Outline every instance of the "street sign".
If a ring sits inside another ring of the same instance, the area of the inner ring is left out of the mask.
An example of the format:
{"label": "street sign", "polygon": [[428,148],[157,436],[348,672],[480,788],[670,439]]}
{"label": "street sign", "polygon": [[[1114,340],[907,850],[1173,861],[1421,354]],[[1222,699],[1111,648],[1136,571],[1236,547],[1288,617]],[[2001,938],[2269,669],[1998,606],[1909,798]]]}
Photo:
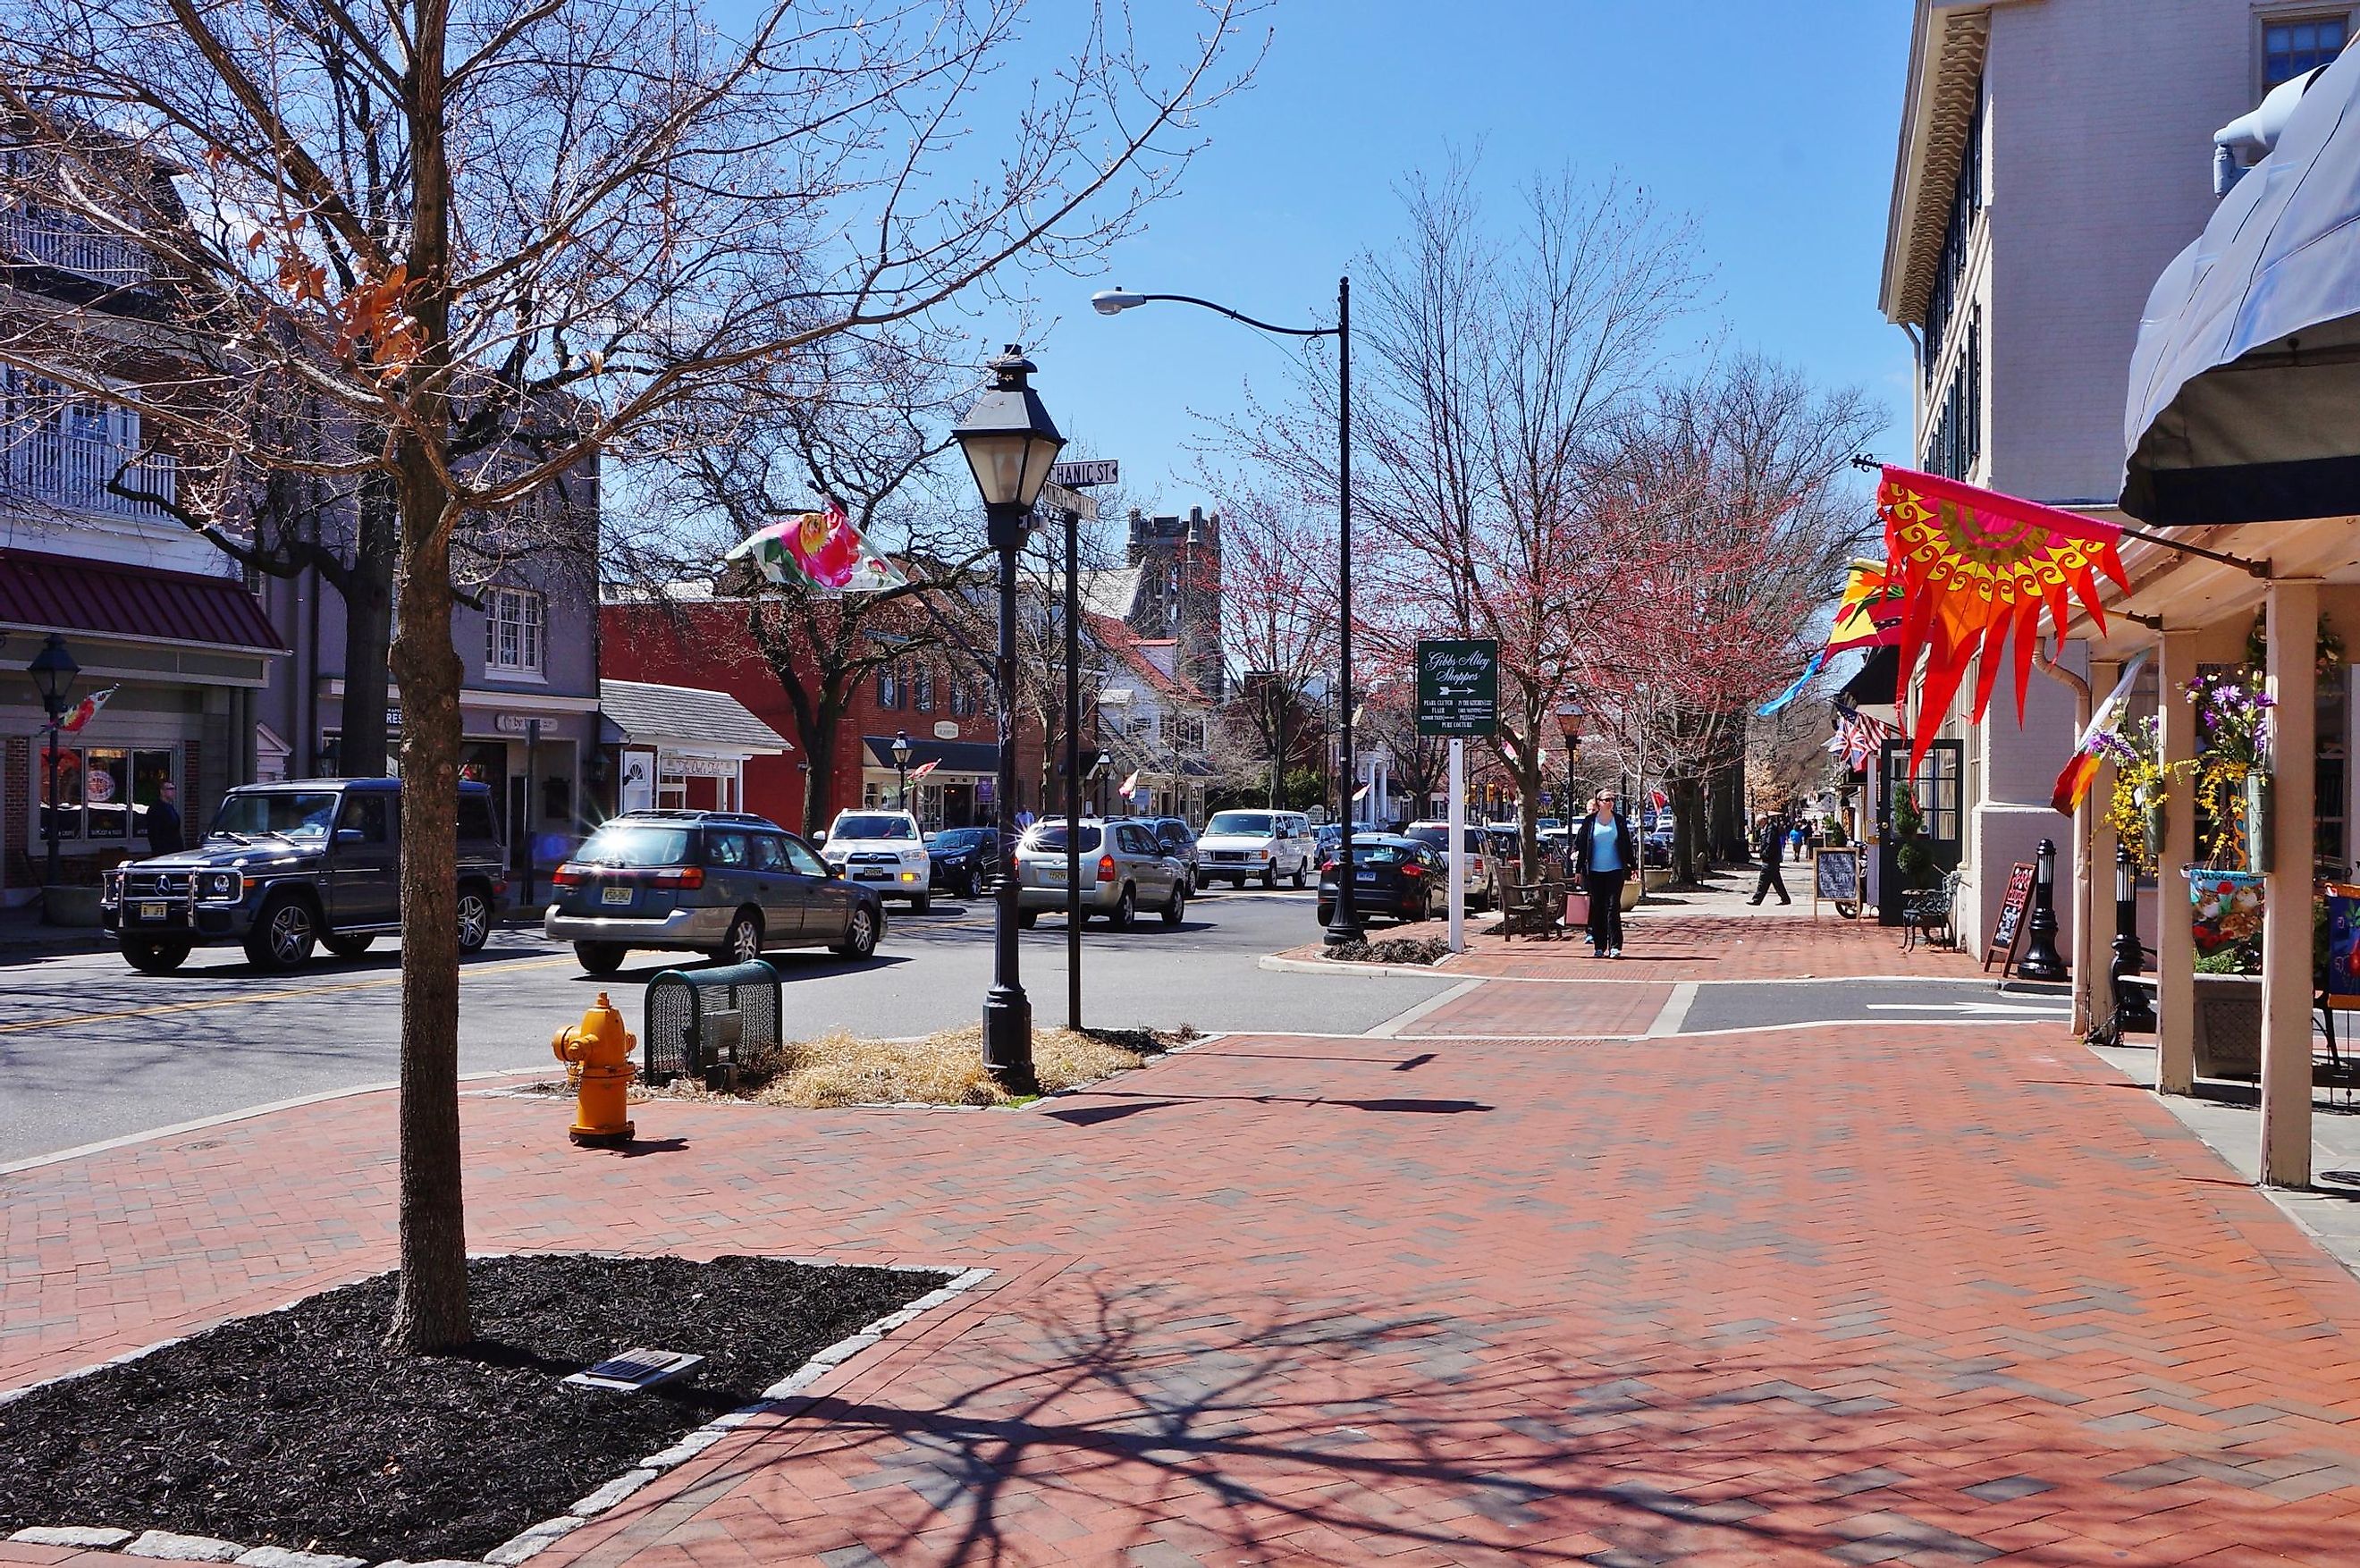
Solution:
{"label": "street sign", "polygon": [[1050,483],[1070,488],[1083,488],[1120,483],[1119,464],[1118,460],[1076,460],[1054,464],[1050,472]]}
{"label": "street sign", "polygon": [[1497,729],[1498,642],[1491,639],[1421,640],[1416,646],[1417,707],[1416,727],[1420,736],[1490,737]]}
{"label": "street sign", "polygon": [[1069,512],[1085,521],[1095,521],[1099,519],[1095,500],[1053,480],[1043,486],[1036,503],[1038,509],[1053,512]]}

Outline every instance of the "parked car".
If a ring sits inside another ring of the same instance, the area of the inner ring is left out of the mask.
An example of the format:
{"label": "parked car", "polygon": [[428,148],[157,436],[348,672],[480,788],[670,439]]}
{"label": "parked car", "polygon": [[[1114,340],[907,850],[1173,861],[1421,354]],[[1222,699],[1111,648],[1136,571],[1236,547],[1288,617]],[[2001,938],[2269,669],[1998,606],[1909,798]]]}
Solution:
{"label": "parked car", "polygon": [[1062,817],[1037,821],[1019,841],[1015,858],[1020,926],[1030,928],[1043,911],[1063,912],[1066,907],[1067,839],[1072,835],[1082,877],[1084,918],[1101,915],[1117,929],[1129,929],[1142,907],[1156,909],[1166,925],[1180,925],[1190,891],[1183,863],[1164,851],[1145,822],[1131,819],[1109,821],[1085,818],[1069,828]]}
{"label": "parked car", "polygon": [[1316,861],[1317,849],[1307,818],[1301,813],[1267,810],[1228,810],[1213,814],[1197,843],[1199,885],[1223,878],[1240,888],[1250,877],[1258,877],[1266,888],[1274,888],[1282,876],[1290,878],[1294,886],[1303,888]]}
{"label": "parked car", "polygon": [[906,811],[864,810],[840,812],[822,839],[821,850],[828,865],[849,882],[875,887],[881,896],[907,900],[916,915],[928,913],[933,867],[917,819]]}
{"label": "parked car", "polygon": [[[1423,921],[1448,908],[1447,868],[1438,850],[1423,839],[1404,835],[1359,833],[1353,837],[1351,851],[1355,909],[1363,916],[1382,916],[1406,922]],[[1331,919],[1338,898],[1341,856],[1324,861],[1319,870],[1317,920],[1323,927]]]}
{"label": "parked car", "polygon": [[946,828],[924,839],[930,861],[930,886],[956,896],[971,899],[979,894],[999,859],[999,834],[995,828]]}
{"label": "parked car", "polygon": [[1192,895],[1199,884],[1199,871],[1196,836],[1186,821],[1177,817],[1152,818],[1147,825],[1153,833],[1160,848],[1173,858],[1181,861],[1187,874],[1189,890]]}
{"label": "parked car", "polygon": [[[177,970],[195,947],[241,943],[250,962],[267,969],[290,969],[307,960],[318,944],[341,957],[355,957],[400,928],[399,781],[381,778],[316,780],[241,786],[225,795],[205,836],[191,849],[110,869],[101,883],[101,920],[132,966],[147,973]],[[481,949],[508,899],[506,857],[486,785],[462,782],[459,794],[456,916],[462,953]]]}
{"label": "parked car", "polygon": [[571,942],[583,970],[596,976],[614,973],[632,948],[699,951],[723,961],[748,961],[775,948],[825,946],[857,960],[870,958],[886,927],[878,888],[852,883],[836,872],[803,841],[766,818],[749,814],[671,809],[633,812],[607,820],[557,870],[543,927],[551,940]]}
{"label": "parked car", "polygon": [[[1496,893],[1489,837],[1484,828],[1469,826],[1462,828],[1462,845],[1466,860],[1466,894],[1469,907],[1494,901]],[[1442,820],[1426,820],[1410,824],[1404,836],[1424,842],[1442,856],[1447,852],[1449,843],[1448,822]],[[1448,876],[1447,859],[1443,868]]]}

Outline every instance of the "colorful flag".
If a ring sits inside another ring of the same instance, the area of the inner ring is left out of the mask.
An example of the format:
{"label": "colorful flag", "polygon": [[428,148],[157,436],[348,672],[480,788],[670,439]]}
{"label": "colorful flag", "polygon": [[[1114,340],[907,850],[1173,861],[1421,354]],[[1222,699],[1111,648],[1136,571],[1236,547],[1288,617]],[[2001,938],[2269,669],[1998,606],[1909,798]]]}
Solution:
{"label": "colorful flag", "polygon": [[104,707],[119,687],[110,686],[86,696],[69,711],[59,726],[60,733],[72,733],[80,731]]}
{"label": "colorful flag", "polygon": [[1140,780],[1140,772],[1136,770],[1123,780],[1119,789],[1119,794],[1125,797],[1131,796],[1137,789]]}
{"label": "colorful flag", "polygon": [[828,591],[875,591],[905,584],[906,576],[869,548],[838,500],[828,497],[823,510],[802,513],[759,531],[728,552],[726,560],[749,560],[768,581],[783,586],[806,585]]}
{"label": "colorful flag", "polygon": [[908,776],[912,781],[922,779],[936,770],[940,763],[940,759],[935,759],[925,762],[911,770]]}
{"label": "colorful flag", "polygon": [[1825,651],[1830,653],[1897,642],[1903,609],[1898,589],[1888,584],[1885,567],[1876,562],[1856,559],[1852,563],[1846,587],[1841,597]]}
{"label": "colorful flag", "polygon": [[1900,733],[1895,727],[1847,707],[1838,705],[1836,732],[1829,743],[1828,750],[1841,757],[1848,772],[1857,772],[1866,767],[1886,740]]}
{"label": "colorful flag", "polygon": [[1813,654],[1800,674],[1784,692],[1757,708],[1757,716],[1766,718],[1771,717],[1796,700],[1823,667],[1828,652],[1823,650]]}
{"label": "colorful flag", "polygon": [[2103,740],[2117,733],[2133,688],[2150,656],[2151,650],[2141,650],[2129,661],[2114,687],[2092,710],[2091,719],[2078,738],[2074,752],[2059,775],[2052,792],[2052,807],[2070,817],[2080,807],[2103,764]]}
{"label": "colorful flag", "polygon": [[2019,725],[2045,608],[2060,640],[2073,597],[2105,628],[2094,575],[2101,570],[2127,592],[2129,585],[2115,550],[2122,531],[2116,524],[1977,488],[1950,479],[1886,466],[1876,500],[1886,528],[1886,582],[1898,585],[1903,609],[1898,642],[1904,690],[1922,659],[1925,668],[1911,734],[1910,772],[1913,777],[1971,663],[1981,661],[1972,715],[1983,718],[2012,641]]}

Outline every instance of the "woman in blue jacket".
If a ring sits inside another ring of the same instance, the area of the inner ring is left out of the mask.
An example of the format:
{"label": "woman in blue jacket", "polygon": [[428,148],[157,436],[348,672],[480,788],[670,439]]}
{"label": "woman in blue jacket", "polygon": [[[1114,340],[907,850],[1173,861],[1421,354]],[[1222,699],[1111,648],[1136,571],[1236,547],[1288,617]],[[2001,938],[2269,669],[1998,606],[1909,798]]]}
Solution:
{"label": "woman in blue jacket", "polygon": [[1577,825],[1572,842],[1574,871],[1590,897],[1590,932],[1596,957],[1621,958],[1623,939],[1621,902],[1623,886],[1638,861],[1637,844],[1630,821],[1616,813],[1617,795],[1607,788],[1591,797],[1591,811]]}

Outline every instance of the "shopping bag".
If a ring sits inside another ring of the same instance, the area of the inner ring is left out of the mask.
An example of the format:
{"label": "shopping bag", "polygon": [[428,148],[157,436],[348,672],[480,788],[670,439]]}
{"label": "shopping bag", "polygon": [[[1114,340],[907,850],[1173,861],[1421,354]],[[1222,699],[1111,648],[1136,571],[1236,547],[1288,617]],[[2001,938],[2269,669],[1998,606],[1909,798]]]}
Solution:
{"label": "shopping bag", "polygon": [[1568,893],[1566,905],[1565,922],[1568,927],[1586,927],[1590,919],[1590,894],[1585,891],[1577,889]]}

